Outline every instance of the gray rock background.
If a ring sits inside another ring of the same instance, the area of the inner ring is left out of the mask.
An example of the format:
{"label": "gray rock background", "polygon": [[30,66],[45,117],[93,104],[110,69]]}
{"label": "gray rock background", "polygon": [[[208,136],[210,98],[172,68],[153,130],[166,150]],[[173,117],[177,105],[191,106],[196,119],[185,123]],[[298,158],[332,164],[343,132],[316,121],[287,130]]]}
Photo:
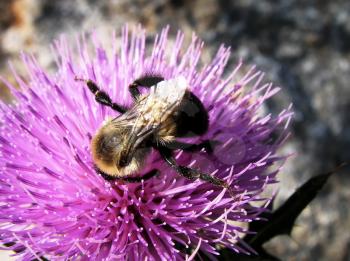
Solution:
{"label": "gray rock background", "polygon": [[[349,160],[350,154],[350,2],[345,0],[329,1],[300,1],[292,0],[268,1],[238,0],[232,1],[216,0],[145,0],[141,1],[115,0],[105,1],[83,0],[79,1],[63,0],[0,0],[0,74],[14,82],[9,73],[7,61],[11,60],[18,71],[23,71],[18,59],[20,50],[35,53],[43,67],[52,68],[52,58],[49,47],[50,43],[62,33],[72,37],[77,33],[91,29],[105,30],[120,29],[125,22],[134,25],[140,23],[147,29],[148,33],[154,33],[167,24],[171,26],[171,34],[175,35],[177,28],[186,31],[188,39],[193,30],[205,41],[209,57],[222,43],[232,47],[233,53],[230,63],[233,64],[242,56],[247,64],[256,64],[258,68],[266,72],[266,80],[271,80],[284,89],[268,103],[268,109],[276,113],[291,102],[294,104],[295,116],[291,126],[292,136],[281,152],[287,153],[294,152],[298,154],[289,160],[280,176],[281,180],[277,205],[290,195],[297,187],[311,176],[330,170],[342,162]],[[293,231],[292,238],[282,236],[273,240],[267,244],[268,250],[285,260],[350,260],[350,183],[349,168],[345,168],[331,178],[319,197],[305,210],[297,221],[297,226]],[[9,101],[10,97],[4,86],[0,86],[1,97]],[[6,256],[0,260],[9,260]]]}

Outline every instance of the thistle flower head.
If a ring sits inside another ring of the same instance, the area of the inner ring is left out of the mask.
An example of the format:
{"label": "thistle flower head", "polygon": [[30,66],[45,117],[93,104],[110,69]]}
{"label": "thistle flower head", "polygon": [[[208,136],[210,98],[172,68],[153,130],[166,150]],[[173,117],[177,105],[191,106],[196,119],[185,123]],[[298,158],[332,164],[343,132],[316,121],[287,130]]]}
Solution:
{"label": "thistle flower head", "polygon": [[[217,246],[230,248],[237,252],[250,253],[251,249],[239,239],[247,232],[242,224],[252,221],[265,209],[263,204],[270,200],[262,197],[261,193],[268,184],[275,183],[282,157],[276,156],[276,151],[286,137],[286,129],[291,113],[289,107],[276,116],[261,116],[260,111],[264,102],[279,90],[270,84],[262,84],[263,74],[252,67],[243,77],[240,72],[242,64],[237,64],[234,69],[225,68],[231,51],[221,46],[209,64],[199,65],[203,43],[194,36],[188,47],[183,44],[184,35],[179,31],[173,43],[169,43],[167,27],[156,37],[152,48],[146,47],[145,32],[139,27],[130,33],[125,26],[120,39],[111,39],[111,48],[104,48],[95,34],[90,35],[91,40],[79,39],[75,47],[69,46],[63,38],[56,42],[53,49],[57,65],[57,73],[48,74],[31,55],[23,54],[23,62],[27,68],[28,76],[25,81],[13,69],[20,91],[15,88],[2,77],[3,82],[11,89],[16,101],[14,105],[0,103],[0,242],[15,250],[21,259],[30,260],[44,256],[51,260],[172,260],[193,259],[196,254],[214,256],[218,254]],[[75,80],[76,76],[94,80],[117,103],[130,106],[132,102],[127,85],[141,75],[154,72],[169,80],[180,75],[188,81],[190,90],[201,100],[208,111],[210,123],[208,132],[202,136],[190,139],[193,143],[209,139],[219,141],[212,154],[203,151],[195,153],[177,152],[176,159],[182,165],[189,166],[220,178],[230,184],[232,195],[225,189],[200,180],[188,180],[179,175],[164,163],[156,152],[152,152],[147,159],[147,165],[142,172],[155,168],[161,172],[158,176],[139,183],[109,182],[96,173],[91,155],[90,140],[106,118],[118,116],[116,112],[97,103],[84,84]],[[280,134],[277,138],[271,134],[277,130]]]}

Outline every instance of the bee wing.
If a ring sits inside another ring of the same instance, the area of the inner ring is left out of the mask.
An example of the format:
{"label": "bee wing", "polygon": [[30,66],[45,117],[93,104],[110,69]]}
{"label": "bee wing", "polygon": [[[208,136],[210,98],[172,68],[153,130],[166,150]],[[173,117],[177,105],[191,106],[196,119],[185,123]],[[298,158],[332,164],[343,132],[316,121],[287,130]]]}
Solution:
{"label": "bee wing", "polygon": [[145,126],[146,124],[146,129],[155,129],[160,128],[163,122],[172,114],[174,110],[182,101],[187,89],[188,85],[186,79],[182,76],[176,78],[160,82],[156,85],[151,87],[149,95],[144,100],[140,101],[139,106],[139,120],[143,119]]}
{"label": "bee wing", "polygon": [[114,119],[116,123],[129,126],[133,126],[135,129],[142,126],[145,128],[155,128],[163,122],[174,110],[180,103],[182,101],[187,89],[187,80],[182,76],[176,78],[160,82],[156,85],[152,86],[148,95],[141,97],[132,108],[122,115]]}
{"label": "bee wing", "polygon": [[132,128],[128,140],[124,147],[123,153],[120,157],[122,163],[125,164],[129,163],[133,156],[135,149],[148,137],[158,130],[166,127],[163,123],[173,112],[183,99],[187,88],[187,82],[185,78],[181,76],[170,80],[160,82],[156,85],[151,87],[149,94],[142,97],[138,100],[132,108],[122,115],[114,120],[116,127],[120,126]]}

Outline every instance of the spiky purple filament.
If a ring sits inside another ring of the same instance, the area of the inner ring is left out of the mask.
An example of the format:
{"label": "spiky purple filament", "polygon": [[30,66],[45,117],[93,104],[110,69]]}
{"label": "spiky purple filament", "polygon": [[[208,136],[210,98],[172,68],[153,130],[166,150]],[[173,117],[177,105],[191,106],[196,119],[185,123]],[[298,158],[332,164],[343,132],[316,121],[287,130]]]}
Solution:
{"label": "spiky purple filament", "polygon": [[[7,249],[17,250],[22,260],[30,260],[43,255],[51,260],[60,259],[105,260],[127,259],[134,260],[158,260],[193,259],[198,249],[208,255],[217,255],[216,245],[226,246],[238,252],[250,253],[249,246],[240,244],[240,236],[248,231],[236,223],[253,221],[264,208],[263,203],[269,200],[259,196],[268,184],[275,183],[279,167],[269,168],[285,158],[276,155],[276,151],[287,136],[286,127],[291,116],[290,108],[283,111],[276,117],[269,116],[261,117],[259,111],[264,102],[279,90],[270,84],[261,84],[264,74],[252,68],[241,78],[239,74],[240,62],[226,78],[222,77],[231,51],[222,46],[210,63],[199,68],[198,64],[203,44],[195,36],[187,49],[182,49],[184,35],[179,31],[172,47],[167,42],[168,27],[156,38],[150,55],[146,54],[145,34],[139,27],[129,35],[128,29],[124,27],[121,39],[112,41],[112,55],[108,55],[95,34],[90,35],[96,52],[90,57],[88,41],[77,39],[77,49],[72,49],[63,38],[55,43],[54,48],[58,70],[55,75],[48,75],[38,64],[33,56],[23,54],[23,61],[27,68],[29,82],[24,81],[13,69],[13,74],[22,90],[17,90],[4,79],[17,101],[15,106],[0,103],[1,128],[0,133],[0,239],[2,243],[12,243]],[[119,103],[128,105],[132,103],[127,88],[128,84],[146,72],[156,72],[169,79],[179,75],[185,76],[190,84],[191,91],[197,95],[209,111],[210,119],[209,131],[200,139],[213,139],[222,142],[211,156],[203,152],[192,154],[178,152],[177,159],[181,164],[195,167],[224,179],[231,184],[235,196],[231,197],[226,190],[201,181],[188,181],[178,175],[163,163],[155,152],[150,155],[148,169],[157,168],[162,173],[157,177],[139,184],[109,183],[96,174],[91,158],[90,141],[92,136],[107,117],[115,117],[117,113],[96,103],[83,84],[73,80],[77,75],[94,80]],[[279,138],[272,140],[271,133],[281,129]],[[247,84],[253,88],[240,95]],[[263,201],[258,208],[250,204],[257,201]],[[188,255],[184,249],[189,249]]]}

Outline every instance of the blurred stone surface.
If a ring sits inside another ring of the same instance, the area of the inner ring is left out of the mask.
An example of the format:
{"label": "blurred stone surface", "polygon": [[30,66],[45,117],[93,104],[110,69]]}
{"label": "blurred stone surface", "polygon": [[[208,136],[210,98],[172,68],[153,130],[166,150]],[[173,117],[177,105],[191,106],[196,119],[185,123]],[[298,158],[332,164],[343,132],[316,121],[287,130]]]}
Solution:
{"label": "blurred stone surface", "polygon": [[[83,0],[78,1],[62,0],[58,1],[38,0],[0,0],[0,74],[13,82],[7,62],[10,59],[16,69],[25,75],[25,71],[19,62],[19,51],[33,52],[44,67],[53,69],[52,57],[49,46],[63,32],[73,39],[79,33],[96,29],[106,32],[107,37],[114,28],[118,32],[123,24],[127,22],[131,25],[141,23],[151,34],[168,24],[171,26],[171,34],[175,36],[177,29],[185,31],[189,40],[192,31],[196,32],[206,43],[207,52],[204,57],[208,57],[223,43],[233,48],[231,65],[241,56],[247,64],[256,64],[258,68],[266,72],[266,81],[270,80],[283,87],[282,91],[268,103],[268,110],[276,113],[292,101],[294,105],[295,115],[291,128],[292,136],[282,151],[286,153],[297,152],[289,161],[280,176],[281,182],[277,204],[279,204],[293,192],[297,186],[313,175],[327,171],[350,158],[350,10],[350,2],[345,0],[331,1],[262,0],[258,1],[248,0],[225,1],[205,0],[155,0],[143,1],[113,0],[105,1]],[[305,210],[297,221],[298,226],[293,230],[293,239],[286,237],[276,238],[267,244],[268,249],[285,260],[350,260],[350,188],[349,167],[332,177],[320,196]],[[0,85],[1,96],[9,99],[8,92]]]}

